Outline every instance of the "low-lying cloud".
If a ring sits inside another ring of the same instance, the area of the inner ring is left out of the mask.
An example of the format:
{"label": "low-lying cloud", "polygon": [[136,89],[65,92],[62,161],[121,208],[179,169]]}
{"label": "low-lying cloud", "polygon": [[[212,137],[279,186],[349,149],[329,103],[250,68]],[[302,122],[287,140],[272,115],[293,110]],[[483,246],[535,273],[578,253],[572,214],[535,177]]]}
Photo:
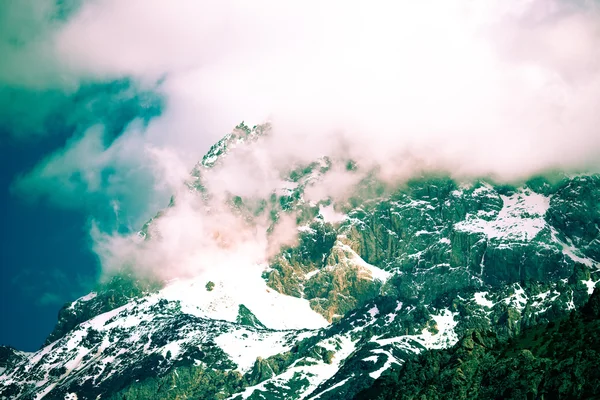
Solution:
{"label": "low-lying cloud", "polygon": [[[27,43],[19,54],[35,54],[39,48],[55,68],[32,79],[13,73],[11,79],[25,85],[56,86],[59,74],[81,80],[111,80],[129,77],[143,86],[155,88],[165,99],[165,111],[147,125],[134,124],[106,148],[94,144],[98,134],[91,131],[69,143],[66,149],[45,160],[18,183],[25,191],[73,193],[69,185],[74,172],[83,178],[85,192],[112,191],[114,198],[131,196],[126,172],[120,181],[98,186],[97,162],[123,171],[136,167],[122,160],[141,160],[127,152],[142,152],[155,186],[178,193],[188,171],[213,142],[242,120],[259,123],[270,119],[273,129],[270,139],[254,152],[214,172],[212,186],[222,193],[233,188],[251,196],[270,192],[278,182],[277,170],[295,162],[312,161],[323,155],[337,155],[357,161],[365,170],[378,169],[383,180],[396,181],[426,170],[442,170],[458,177],[490,176],[500,180],[515,180],[550,169],[597,170],[600,153],[600,116],[596,109],[600,99],[600,11],[594,2],[557,0],[508,1],[488,0],[475,2],[467,0],[380,3],[311,1],[293,4],[272,1],[211,3],[195,1],[97,0],[82,3],[63,23],[49,26],[47,37]],[[180,239],[166,239],[163,264],[182,252],[181,246],[197,246],[212,228],[209,216],[192,209],[174,209],[162,228]],[[312,189],[311,196],[338,196],[346,184],[332,184]],[[102,255],[108,247],[104,234],[95,232]],[[355,177],[341,173],[336,182],[355,182]],[[238,242],[267,242],[261,235]],[[222,212],[218,219],[237,227]],[[126,257],[114,249],[110,250],[121,259]],[[152,208],[137,211],[146,216]]]}
{"label": "low-lying cloud", "polygon": [[276,134],[282,135],[280,152],[311,153],[322,151],[323,139],[341,134],[357,156],[373,162],[390,161],[390,169],[407,153],[427,163],[467,174],[493,174],[509,179],[551,167],[579,167],[597,157],[600,146],[595,108],[600,95],[600,15],[594,3],[540,0],[525,3],[514,1],[434,1],[363,5],[359,2],[304,3],[300,6],[267,1],[252,3],[229,1],[214,4],[181,0],[176,3],[103,0],[86,3],[54,37],[52,44],[67,69],[78,76],[109,77],[133,76],[146,83],[164,79],[162,87],[170,103],[169,125],[161,127],[160,137],[169,144],[170,137],[181,148],[187,148],[195,135],[213,140],[241,120],[260,122],[270,117]]}

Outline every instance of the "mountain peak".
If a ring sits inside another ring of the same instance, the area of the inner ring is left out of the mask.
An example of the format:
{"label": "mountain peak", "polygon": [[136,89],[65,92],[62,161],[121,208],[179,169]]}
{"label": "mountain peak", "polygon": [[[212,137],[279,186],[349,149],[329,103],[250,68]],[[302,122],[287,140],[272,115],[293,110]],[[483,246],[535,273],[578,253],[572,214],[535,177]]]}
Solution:
{"label": "mountain peak", "polygon": [[[57,326],[42,349],[30,355],[3,347],[0,377],[0,398],[39,398],[116,399],[197,397],[221,399],[284,398],[351,398],[375,383],[414,365],[415,360],[449,349],[495,348],[498,344],[565,317],[585,304],[599,279],[600,245],[597,224],[600,219],[600,177],[593,175],[566,177],[553,185],[541,180],[516,188],[480,180],[467,183],[441,176],[424,176],[393,186],[371,174],[355,181],[346,196],[315,199],[314,190],[341,172],[355,174],[362,166],[329,156],[280,172],[278,186],[263,198],[228,191],[219,211],[243,220],[251,239],[247,243],[253,250],[260,242],[261,252],[244,253],[220,228],[192,242],[194,262],[213,262],[185,277],[145,282],[130,272],[115,276],[100,288],[62,308]],[[250,128],[242,124],[212,147],[194,169],[187,184],[192,204],[210,217],[215,215],[215,195],[201,182],[207,173],[233,160],[240,146],[254,146],[269,133],[268,124]],[[142,249],[154,249],[175,233],[181,242],[188,239],[176,230],[161,230],[182,205],[176,200],[141,230]],[[581,312],[595,316],[595,294]],[[219,257],[213,256],[202,240],[216,243]],[[295,240],[281,240],[285,233]]]}

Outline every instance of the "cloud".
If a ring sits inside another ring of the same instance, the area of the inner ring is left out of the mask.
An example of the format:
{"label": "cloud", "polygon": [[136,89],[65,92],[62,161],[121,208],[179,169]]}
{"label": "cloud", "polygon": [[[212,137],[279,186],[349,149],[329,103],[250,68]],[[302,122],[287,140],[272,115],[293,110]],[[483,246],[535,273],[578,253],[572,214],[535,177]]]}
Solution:
{"label": "cloud", "polygon": [[77,77],[68,72],[58,58],[52,40],[53,33],[60,29],[72,13],[76,11],[80,0],[52,1],[23,0],[16,2],[1,2],[0,7],[0,52],[3,56],[0,62],[0,83],[6,86],[15,86],[26,88],[46,89],[51,88],[63,88],[71,90],[77,86]]}
{"label": "cloud", "polygon": [[[128,217],[128,223],[139,224],[147,217],[146,210],[136,214],[130,211],[147,207],[162,207],[169,195],[155,191],[154,167],[144,135],[149,121],[162,112],[162,101],[159,95],[141,89],[128,79],[105,83],[82,83],[74,94],[68,94],[59,90],[38,91],[8,87],[0,91],[0,134],[8,135],[0,140],[13,141],[15,147],[22,147],[32,144],[38,149],[45,149],[52,151],[32,169],[18,176],[12,184],[12,192],[29,201],[46,199],[63,208],[83,208],[98,218],[107,216],[114,221],[107,205],[111,202],[120,203],[123,215]],[[62,138],[65,147],[51,148],[55,143],[59,146]]]}
{"label": "cloud", "polygon": [[[600,12],[594,2],[556,0],[410,1],[368,4],[351,1],[285,3],[273,1],[244,2],[231,0],[216,3],[182,0],[167,3],[157,0],[95,0],[75,8],[61,24],[51,24],[46,38],[33,41],[15,56],[15,62],[32,53],[49,60],[51,73],[12,72],[11,79],[45,88],[56,84],[56,76],[67,76],[69,81],[108,81],[127,77],[165,98],[164,112],[146,125],[133,124],[107,146],[100,132],[92,129],[72,139],[63,150],[49,157],[16,185],[24,192],[54,196],[75,192],[77,198],[108,192],[112,199],[140,198],[137,182],[152,182],[150,186],[178,191],[177,186],[208,146],[242,120],[258,123],[270,119],[273,129],[271,137],[251,151],[240,149],[236,157],[205,177],[215,193],[236,191],[249,196],[262,196],[279,184],[279,170],[326,155],[357,161],[363,170],[376,169],[385,181],[398,181],[425,170],[442,170],[458,177],[492,176],[500,180],[515,180],[549,169],[597,169],[600,150],[598,103],[600,99]],[[213,229],[212,215],[195,208],[191,200],[182,201],[159,224],[176,238],[162,243],[161,263],[198,264],[196,244],[208,254],[223,254],[216,240],[202,241]],[[124,258],[151,265],[154,251],[138,251],[145,244],[124,244],[120,235],[115,236],[115,248],[102,232],[96,232],[97,250],[108,265]],[[310,196],[342,196],[358,177],[341,169],[329,181],[311,190]],[[269,247],[261,233],[239,238],[240,243],[259,243],[262,250]],[[223,223],[239,228],[239,220],[214,204]],[[139,215],[147,215],[149,207],[139,207]]]}
{"label": "cloud", "polygon": [[[64,148],[50,155],[39,163],[33,170],[17,178],[11,188],[13,192],[32,202],[42,199],[46,199],[63,208],[83,209],[95,216],[114,223],[140,225],[148,216],[143,213],[134,212],[136,207],[142,207],[146,213],[151,206],[155,210],[163,207],[172,191],[172,186],[157,186],[154,178],[163,178],[156,170],[157,151],[146,143],[142,134],[143,126],[139,121],[132,123],[127,134],[118,137],[113,141],[108,140],[105,127],[101,125],[94,126],[84,131],[81,137],[75,137],[68,141]],[[112,214],[116,207],[129,213],[126,221],[115,221]]]}
{"label": "cloud", "polygon": [[151,82],[164,77],[164,90],[168,98],[186,100],[195,106],[192,112],[180,102],[172,102],[173,124],[182,117],[190,122],[183,137],[193,137],[192,132],[212,138],[242,120],[260,121],[269,117],[288,143],[280,152],[315,151],[297,146],[309,135],[309,144],[340,132],[358,155],[372,162],[396,164],[397,157],[409,153],[426,163],[470,174],[491,174],[511,178],[552,167],[580,166],[598,155],[600,144],[595,129],[597,121],[593,106],[600,96],[600,40],[598,8],[591,4],[560,1],[502,2],[432,1],[366,5],[359,2],[303,3],[301,7],[266,1],[251,5],[233,0],[214,4],[181,0],[174,3],[103,0],[84,5],[55,36],[55,47],[70,70],[84,76],[118,77],[129,76]]}
{"label": "cloud", "polygon": [[144,235],[135,234],[125,235],[112,232],[105,232],[93,225],[91,231],[95,251],[103,266],[105,273],[109,274],[130,269],[141,275],[147,275],[165,280],[194,276],[210,268],[233,268],[254,263],[264,263],[268,255],[285,243],[292,243],[296,235],[296,226],[287,223],[290,217],[284,218],[284,223],[278,225],[277,235],[271,237],[267,235],[268,222],[265,218],[250,221],[242,216],[234,213],[222,203],[212,202],[209,207],[199,201],[197,195],[180,191],[175,206],[165,209],[160,217],[153,220],[146,234],[153,238],[146,241]]}

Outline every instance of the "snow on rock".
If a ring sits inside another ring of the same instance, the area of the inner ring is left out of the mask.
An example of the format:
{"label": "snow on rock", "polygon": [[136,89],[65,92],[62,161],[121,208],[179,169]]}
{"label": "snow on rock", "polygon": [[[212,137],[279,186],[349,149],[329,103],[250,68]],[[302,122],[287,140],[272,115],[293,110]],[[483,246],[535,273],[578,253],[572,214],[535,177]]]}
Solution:
{"label": "snow on rock", "polygon": [[[344,361],[354,352],[356,343],[347,335],[338,335],[331,338],[324,339],[316,343],[314,347],[322,347],[335,353],[330,364],[318,359],[310,358],[310,360],[302,359],[296,361],[283,373],[275,376],[257,385],[246,388],[241,394],[241,399],[246,399],[254,394],[257,395],[261,392],[271,391],[266,386],[279,388],[285,391],[290,390],[289,382],[294,381],[302,386],[291,398],[303,399],[312,396],[309,398],[316,398],[325,391],[317,394],[312,393],[319,385],[334,376]],[[310,361],[310,365],[307,365],[306,361]],[[237,395],[232,397],[237,399]]]}
{"label": "snow on rock", "polygon": [[310,272],[305,275],[305,279],[308,280],[312,277],[320,272],[320,271],[321,270],[318,269],[314,270]]}
{"label": "snow on rock", "polygon": [[597,283],[600,282],[600,280],[594,281],[591,279],[587,280],[582,280],[581,282],[587,286],[587,291],[590,296],[594,291],[594,289]]}
{"label": "snow on rock", "polygon": [[[27,360],[0,380],[5,386],[13,381],[28,382],[35,388],[37,398],[42,398],[52,391],[58,383],[68,380],[80,384],[93,381],[95,385],[102,382],[109,382],[114,377],[124,373],[133,366],[149,357],[160,354],[166,363],[172,363],[185,355],[193,357],[197,349],[201,348],[205,351],[223,351],[215,360],[217,368],[233,368],[245,372],[251,368],[257,357],[266,357],[287,351],[299,341],[313,334],[310,330],[277,331],[244,326],[224,321],[204,319],[184,312],[180,303],[166,300],[160,293],[134,300],[124,306],[97,316],[79,325],[61,339],[30,355]],[[53,371],[57,371],[60,366],[61,373],[49,375]],[[218,347],[210,347],[212,342]],[[76,389],[72,395],[78,395]]]}
{"label": "snow on rock", "polygon": [[[231,268],[211,269],[192,279],[173,282],[159,293],[160,297],[169,300],[181,302],[182,310],[190,314],[206,318],[217,319],[235,322],[238,315],[239,306],[243,304],[268,328],[277,329],[315,329],[329,325],[325,318],[311,309],[308,300],[298,298],[282,294],[268,287],[261,275],[265,268],[265,265],[238,265]],[[207,290],[206,285],[209,281],[215,284],[212,290]]]}
{"label": "snow on rock", "polygon": [[559,235],[556,229],[553,226],[551,229],[551,236],[553,241],[559,244],[562,248],[562,253],[574,261],[583,264],[589,267],[598,267],[600,263],[595,260],[584,255],[571,243],[566,243],[559,239]]}
{"label": "snow on rock", "polygon": [[373,318],[379,314],[379,311],[377,306],[373,306],[372,308],[368,310],[368,312],[372,318]]}
{"label": "snow on rock", "polygon": [[91,300],[97,296],[97,293],[95,292],[90,292],[90,293],[77,299],[70,304],[68,308],[70,309],[74,309],[77,304],[81,302],[86,302],[90,300]]}
{"label": "snow on rock", "polygon": [[474,294],[474,298],[476,303],[479,305],[486,307],[491,308],[493,307],[495,303],[487,299],[488,293],[487,291],[483,292],[479,292]]}
{"label": "snow on rock", "polygon": [[352,376],[349,377],[337,383],[325,390],[316,395],[316,396],[308,398],[311,400],[313,399],[317,399],[321,398],[322,395],[333,390],[338,387],[342,386],[352,378]]}
{"label": "snow on rock", "polygon": [[249,371],[258,357],[267,358],[270,356],[288,351],[291,347],[288,341],[290,333],[284,331],[263,333],[242,329],[238,329],[224,333],[216,338],[215,341],[230,357],[238,366],[238,370],[244,373]]}
{"label": "snow on rock", "polygon": [[363,260],[351,247],[343,243],[339,240],[337,240],[334,245],[334,249],[337,248],[343,251],[347,258],[350,263],[360,267],[368,271],[371,275],[374,280],[378,280],[382,282],[386,281],[391,277],[391,273],[382,269],[372,265]]}
{"label": "snow on rock", "polygon": [[514,292],[503,300],[506,305],[511,305],[517,309],[520,313],[523,310],[527,303],[528,298],[523,288],[519,284],[515,284],[514,287],[515,287]]}
{"label": "snow on rock", "polygon": [[391,352],[384,350],[380,349],[376,349],[372,352],[376,352],[387,356],[387,359],[384,365],[379,369],[370,373],[370,377],[374,379],[378,379],[382,373],[391,367],[393,363],[400,365],[404,362],[404,360],[400,360],[395,357]]}
{"label": "snow on rock", "polygon": [[549,207],[549,198],[526,189],[509,196],[500,196],[503,202],[503,207],[498,213],[494,219],[488,220],[475,215],[468,215],[465,220],[455,224],[455,229],[465,231],[485,234],[488,238],[520,240],[527,241],[532,239],[547,225],[544,216]]}
{"label": "snow on rock", "polygon": [[412,345],[411,342],[415,342],[427,349],[440,349],[449,347],[458,342],[458,337],[454,329],[458,323],[454,317],[459,313],[452,313],[449,309],[444,309],[442,313],[438,315],[432,315],[431,317],[435,323],[434,332],[429,328],[424,328],[421,334],[415,335],[404,335],[396,337],[384,339],[378,337],[374,337],[370,340],[381,346],[384,346],[395,343],[399,343],[403,345],[402,347],[417,353],[421,351],[421,349]]}
{"label": "snow on rock", "polygon": [[433,333],[428,329],[424,329],[418,339],[425,348],[430,349],[440,349],[454,345],[459,340],[454,330],[458,322],[454,317],[459,313],[453,313],[446,308],[441,315],[432,315],[432,319],[436,322],[435,328],[437,329],[437,333]]}

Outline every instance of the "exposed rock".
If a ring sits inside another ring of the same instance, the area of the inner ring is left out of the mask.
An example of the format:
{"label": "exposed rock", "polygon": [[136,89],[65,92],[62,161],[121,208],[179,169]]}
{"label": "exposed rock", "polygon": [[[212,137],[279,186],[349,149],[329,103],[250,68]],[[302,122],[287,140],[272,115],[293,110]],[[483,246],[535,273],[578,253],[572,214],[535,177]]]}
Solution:
{"label": "exposed rock", "polygon": [[247,307],[240,303],[238,311],[238,315],[236,319],[236,322],[241,325],[249,326],[257,328],[266,328],[258,319]]}
{"label": "exposed rock", "polygon": [[107,312],[124,305],[132,300],[148,294],[156,290],[160,287],[160,283],[149,280],[140,280],[127,273],[116,275],[106,282],[100,285],[95,291],[84,297],[71,303],[65,304],[59,312],[57,324],[52,332],[45,341],[44,346],[45,346],[61,338],[67,333],[79,324],[88,320],[97,315]]}
{"label": "exposed rock", "polygon": [[[519,188],[480,180],[462,184],[443,176],[424,176],[394,188],[379,181],[375,172],[367,173],[344,201],[306,201],[304,192],[336,166],[355,174],[362,167],[351,160],[324,158],[280,172],[283,187],[264,198],[251,198],[229,192],[224,205],[250,225],[266,221],[271,236],[283,217],[297,221],[298,244],[283,249],[255,271],[261,297],[241,286],[235,287],[243,294],[228,292],[221,282],[200,277],[178,301],[167,297],[156,282],[141,282],[122,275],[62,309],[57,326],[43,349],[30,355],[8,349],[0,358],[8,370],[0,374],[0,398],[30,399],[42,396],[52,399],[74,394],[80,399],[134,399],[227,398],[240,399],[351,398],[377,382],[373,390],[411,398],[536,398],[556,392],[564,397],[597,395],[595,323],[600,312],[596,294],[587,302],[589,294],[599,280],[600,177],[593,175],[555,179],[535,178]],[[268,126],[247,127],[243,124],[212,147],[193,172],[186,185],[202,206],[212,197],[203,181],[205,174],[248,146],[258,145],[268,134]],[[269,323],[269,307],[278,304],[290,305],[289,314],[318,319],[318,325],[276,330]],[[154,222],[168,213],[168,209],[147,223],[140,232],[149,247],[162,236]],[[169,207],[177,207],[177,198],[173,198]],[[327,218],[328,209],[336,218]]]}
{"label": "exposed rock", "polygon": [[600,292],[596,291],[581,312],[546,325],[539,325],[528,329],[521,334],[506,342],[497,340],[493,333],[475,331],[465,337],[451,349],[428,352],[419,357],[406,362],[397,374],[389,374],[376,381],[374,385],[358,394],[355,399],[446,399],[498,399],[593,398],[600,396],[600,339],[596,333],[600,325],[599,314],[591,311],[597,306]]}

